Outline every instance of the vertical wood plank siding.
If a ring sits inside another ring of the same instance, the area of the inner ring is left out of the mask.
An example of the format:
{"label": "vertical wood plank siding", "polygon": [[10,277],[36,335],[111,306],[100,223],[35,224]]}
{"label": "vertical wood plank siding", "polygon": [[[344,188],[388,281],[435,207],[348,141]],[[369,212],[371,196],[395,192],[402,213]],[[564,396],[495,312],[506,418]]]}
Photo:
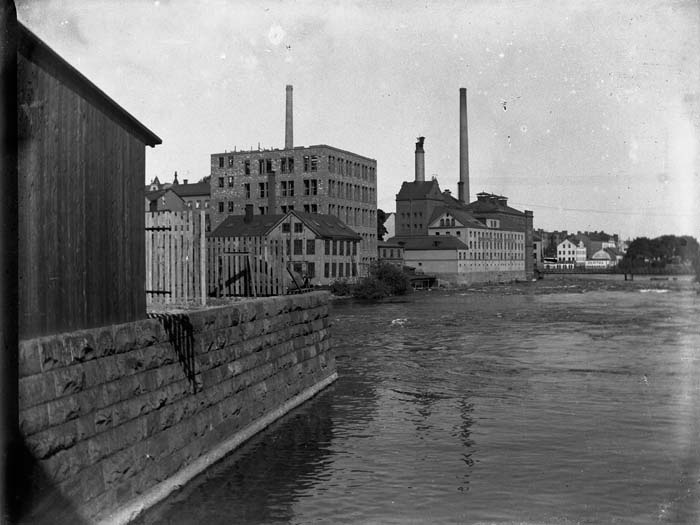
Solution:
{"label": "vertical wood plank siding", "polygon": [[19,54],[18,69],[20,209],[20,337],[24,338],[130,321],[145,317],[144,273],[145,269],[143,195],[145,160],[144,142],[56,77]]}

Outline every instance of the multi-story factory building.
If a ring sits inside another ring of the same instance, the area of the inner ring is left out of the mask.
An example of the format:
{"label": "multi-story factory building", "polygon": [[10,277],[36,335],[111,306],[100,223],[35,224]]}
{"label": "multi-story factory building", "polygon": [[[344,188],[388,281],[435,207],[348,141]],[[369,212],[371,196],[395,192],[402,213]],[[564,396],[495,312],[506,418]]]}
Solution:
{"label": "multi-story factory building", "polygon": [[424,137],[419,137],[415,152],[415,180],[403,183],[396,197],[396,236],[388,241],[403,244],[406,264],[434,274],[443,279],[459,283],[481,282],[531,278],[533,273],[533,212],[521,211],[508,206],[507,197],[483,192],[476,194],[477,200],[469,203],[469,179],[466,89],[460,88],[460,176],[457,189],[458,198],[454,198],[449,190],[441,191],[437,179],[425,180],[424,151]]}
{"label": "multi-story factory building", "polygon": [[286,86],[286,120],[284,149],[276,149],[241,151],[229,151],[211,154],[211,199],[210,210],[213,230],[229,215],[244,215],[247,205],[253,205],[254,214],[284,214],[291,210],[335,216],[361,236],[360,251],[360,264],[366,264],[377,257],[377,187],[376,160],[331,146],[322,144],[303,147],[293,145],[292,126],[292,86]]}

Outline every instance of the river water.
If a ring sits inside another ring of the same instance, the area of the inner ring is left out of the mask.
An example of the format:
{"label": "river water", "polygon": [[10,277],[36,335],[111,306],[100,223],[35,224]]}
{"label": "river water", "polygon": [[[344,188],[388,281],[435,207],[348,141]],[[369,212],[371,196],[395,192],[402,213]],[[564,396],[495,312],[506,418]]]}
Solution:
{"label": "river water", "polygon": [[416,293],[399,302],[370,305],[339,301],[331,308],[339,381],[256,437],[141,519],[145,523],[546,523],[700,523],[700,296],[687,289],[655,289],[572,285],[565,280],[457,291]]}

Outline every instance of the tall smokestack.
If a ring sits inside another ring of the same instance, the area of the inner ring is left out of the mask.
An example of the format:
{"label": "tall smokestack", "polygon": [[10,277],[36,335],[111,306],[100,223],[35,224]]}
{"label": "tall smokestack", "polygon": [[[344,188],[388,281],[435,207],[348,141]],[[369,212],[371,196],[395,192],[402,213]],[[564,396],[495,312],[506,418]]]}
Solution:
{"label": "tall smokestack", "polygon": [[425,171],[424,154],[425,154],[423,146],[425,137],[418,137],[416,145],[415,154],[415,182],[423,182],[425,179]]}
{"label": "tall smokestack", "polygon": [[458,200],[467,204],[469,203],[469,169],[468,146],[468,132],[467,109],[467,92],[466,88],[460,88],[460,177],[458,184]]}
{"label": "tall smokestack", "polygon": [[286,110],[285,133],[285,149],[293,149],[293,85],[286,85]]}

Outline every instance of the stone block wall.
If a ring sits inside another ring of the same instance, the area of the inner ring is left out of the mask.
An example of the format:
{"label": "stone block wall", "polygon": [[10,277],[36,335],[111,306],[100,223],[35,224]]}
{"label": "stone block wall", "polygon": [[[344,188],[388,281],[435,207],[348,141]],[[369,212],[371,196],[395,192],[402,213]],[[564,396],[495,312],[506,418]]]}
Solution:
{"label": "stone block wall", "polygon": [[142,495],[192,463],[230,437],[336,373],[329,337],[328,294],[320,291],[309,294],[248,300],[232,305],[142,321],[22,341],[20,345],[20,426],[27,447],[44,482],[32,493],[28,520],[58,522],[50,504],[42,504],[48,493],[56,493],[76,511],[78,517],[92,523]]}

